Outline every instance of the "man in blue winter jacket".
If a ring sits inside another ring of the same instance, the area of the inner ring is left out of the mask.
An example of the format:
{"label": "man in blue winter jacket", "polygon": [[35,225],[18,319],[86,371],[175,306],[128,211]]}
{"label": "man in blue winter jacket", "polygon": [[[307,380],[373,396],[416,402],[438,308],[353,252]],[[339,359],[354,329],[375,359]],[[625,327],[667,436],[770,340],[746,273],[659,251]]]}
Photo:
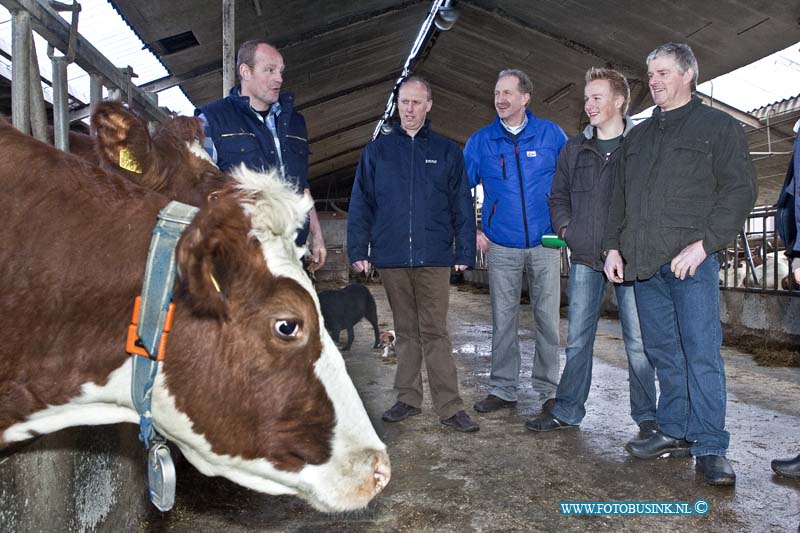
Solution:
{"label": "man in blue winter jacket", "polygon": [[529,295],[532,303],[536,332],[532,377],[532,384],[544,411],[549,412],[553,405],[559,378],[560,251],[541,246],[541,236],[553,232],[547,203],[559,153],[566,140],[564,132],[554,123],[536,117],[527,107],[532,95],[532,82],[525,72],[513,68],[499,72],[494,99],[497,115],[494,122],[473,134],[467,142],[464,153],[470,185],[482,184],[484,193],[482,217],[482,231],[478,230],[477,245],[482,251],[486,251],[493,318],[492,359],[489,396],[473,405],[476,411],[484,413],[516,406],[521,356],[518,337],[520,298],[523,270],[527,273]]}
{"label": "man in blue winter jacket", "polygon": [[442,423],[461,432],[474,432],[480,429],[464,411],[458,388],[457,370],[452,356],[446,321],[449,299],[449,279],[451,265],[459,272],[475,264],[475,223],[462,153],[453,141],[432,131],[426,117],[432,106],[430,86],[421,77],[413,76],[403,82],[398,93],[399,124],[390,134],[380,136],[366,146],[361,156],[350,201],[347,230],[347,252],[356,272],[368,272],[371,264],[378,267],[393,315],[396,338],[397,369],[395,379],[397,402],[381,416],[385,422],[397,422],[420,413],[423,397],[421,366],[425,361],[433,406]]}
{"label": "man in blue winter jacket", "polygon": [[[266,40],[258,39],[245,42],[240,46],[237,56],[237,70],[241,85],[233,87],[228,97],[207,104],[195,112],[203,119],[207,149],[223,173],[242,164],[251,170],[264,171],[273,168],[277,169],[284,180],[294,185],[297,191],[311,196],[307,177],[309,152],[307,131],[304,117],[294,110],[294,98],[292,93],[280,93],[283,81],[284,61],[279,51]],[[312,207],[307,224],[298,234],[296,241],[301,247],[307,240],[312,261],[309,268],[312,272],[322,267],[326,258],[326,249],[316,210]]]}

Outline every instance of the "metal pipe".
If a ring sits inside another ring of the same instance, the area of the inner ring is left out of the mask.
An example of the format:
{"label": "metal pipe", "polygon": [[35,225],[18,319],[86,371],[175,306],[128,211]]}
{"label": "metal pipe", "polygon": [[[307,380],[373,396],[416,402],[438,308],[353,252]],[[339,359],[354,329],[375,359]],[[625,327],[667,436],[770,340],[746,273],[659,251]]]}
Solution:
{"label": "metal pipe", "polygon": [[222,98],[226,97],[231,88],[235,85],[236,80],[235,35],[235,0],[223,0],[222,4],[223,8],[222,21],[222,52],[223,66],[222,71],[223,77]]}
{"label": "metal pipe", "polygon": [[46,109],[43,94],[40,71],[36,52],[35,41],[31,38],[30,53],[30,85],[29,89],[31,118],[31,128],[33,137],[45,143],[50,143]]}
{"label": "metal pipe", "polygon": [[55,147],[64,151],[69,151],[69,141],[68,130],[69,126],[68,107],[67,68],[67,62],[65,57],[51,57],[53,69],[52,81],[53,87],[53,107]]}
{"label": "metal pipe", "polygon": [[103,79],[101,75],[97,74],[90,74],[90,105],[93,106],[102,101],[103,91]]}
{"label": "metal pipe", "polygon": [[15,11],[12,16],[12,122],[16,128],[26,134],[30,133],[30,99],[29,94],[30,82],[31,27],[31,21],[30,14],[26,11]]}
{"label": "metal pipe", "polygon": [[[102,102],[103,94],[103,80],[102,76],[96,73],[92,73],[90,76],[90,99],[88,109],[89,115],[93,112],[98,103]],[[93,127],[90,124],[92,136],[96,133]],[[71,112],[71,120],[74,119]]]}
{"label": "metal pipe", "polygon": [[413,64],[431,34],[431,27],[437,14],[444,0],[433,0],[431,8],[418,33],[411,50],[404,64],[402,72],[389,96],[383,116],[378,122],[374,131],[372,139],[374,140],[381,131],[383,126],[392,116],[396,107],[396,94],[399,87],[411,72]]}

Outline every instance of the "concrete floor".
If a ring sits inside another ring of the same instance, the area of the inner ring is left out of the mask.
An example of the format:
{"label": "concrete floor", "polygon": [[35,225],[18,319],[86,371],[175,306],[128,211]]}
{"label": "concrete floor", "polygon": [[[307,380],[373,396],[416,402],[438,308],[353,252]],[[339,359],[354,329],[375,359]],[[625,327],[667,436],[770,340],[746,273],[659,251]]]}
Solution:
{"label": "concrete floor", "polygon": [[[758,368],[749,355],[725,347],[728,384],[728,429],[732,435],[729,456],[738,476],[735,490],[705,486],[691,459],[635,460],[622,447],[637,431],[628,414],[627,372],[618,321],[602,319],[595,348],[594,381],[581,428],[536,435],[524,429],[524,421],[539,412],[539,401],[533,401],[529,378],[524,380],[517,409],[478,416],[470,406],[487,394],[491,339],[491,314],[488,294],[451,288],[450,330],[465,406],[482,426],[478,434],[459,434],[440,425],[427,397],[421,415],[397,424],[384,424],[379,416],[395,399],[392,389],[395,366],[371,348],[370,328],[365,321],[358,325],[352,351],[344,357],[375,426],[388,447],[393,469],[391,484],[365,511],[336,515],[320,514],[295,498],[266,496],[247,490],[219,478],[205,478],[184,462],[178,473],[178,498],[174,511],[150,518],[146,531],[379,531],[606,531],[795,531],[800,521],[800,482],[775,477],[768,464],[772,458],[793,456],[800,451],[800,368]],[[559,501],[608,501],[693,502],[706,499],[710,508],[706,516],[562,516]],[[533,344],[532,319],[527,305],[522,318],[523,377],[530,375]],[[392,323],[383,288],[372,284],[382,330]],[[562,346],[566,338],[566,320],[562,318]]]}

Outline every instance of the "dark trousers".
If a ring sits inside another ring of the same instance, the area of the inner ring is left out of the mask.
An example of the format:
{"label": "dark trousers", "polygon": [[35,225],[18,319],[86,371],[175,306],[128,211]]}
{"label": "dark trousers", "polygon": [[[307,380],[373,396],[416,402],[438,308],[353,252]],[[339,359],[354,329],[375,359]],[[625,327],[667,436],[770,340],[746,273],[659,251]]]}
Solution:
{"label": "dark trousers", "polygon": [[380,275],[392,310],[396,340],[397,365],[394,388],[398,391],[398,400],[416,407],[421,407],[423,396],[421,365],[425,362],[434,410],[441,419],[449,418],[464,407],[458,392],[457,370],[451,352],[451,344],[447,330],[447,315],[449,300],[449,285],[450,267],[422,267],[409,268],[380,269]]}
{"label": "dark trousers", "polygon": [[635,293],[645,350],[657,369],[660,391],[656,419],[663,433],[674,438],[682,438],[693,442],[692,454],[696,456],[709,455],[725,455],[729,442],[729,433],[725,430],[726,398],[726,377],[720,349],[722,337],[719,307],[719,261],[715,253],[701,263],[694,276],[680,280],[670,271],[670,263],[664,265],[649,279],[635,282]]}

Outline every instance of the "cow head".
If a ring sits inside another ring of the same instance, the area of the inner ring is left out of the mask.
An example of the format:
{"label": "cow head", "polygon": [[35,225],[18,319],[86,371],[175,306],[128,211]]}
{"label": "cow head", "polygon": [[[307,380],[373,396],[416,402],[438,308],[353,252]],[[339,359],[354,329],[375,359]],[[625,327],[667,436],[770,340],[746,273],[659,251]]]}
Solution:
{"label": "cow head", "polygon": [[322,510],[341,510],[362,507],[388,482],[390,471],[385,448],[376,435],[344,367],[342,356],[325,331],[316,294],[298,259],[303,251],[294,244],[294,237],[310,208],[310,199],[294,193],[285,183],[271,175],[258,174],[241,168],[235,171],[231,185],[209,196],[208,204],[185,231],[177,247],[178,280],[176,295],[178,306],[170,342],[181,348],[170,350],[153,397],[153,415],[157,428],[179,445],[188,459],[207,475],[222,475],[241,484],[264,492],[298,494]]}

